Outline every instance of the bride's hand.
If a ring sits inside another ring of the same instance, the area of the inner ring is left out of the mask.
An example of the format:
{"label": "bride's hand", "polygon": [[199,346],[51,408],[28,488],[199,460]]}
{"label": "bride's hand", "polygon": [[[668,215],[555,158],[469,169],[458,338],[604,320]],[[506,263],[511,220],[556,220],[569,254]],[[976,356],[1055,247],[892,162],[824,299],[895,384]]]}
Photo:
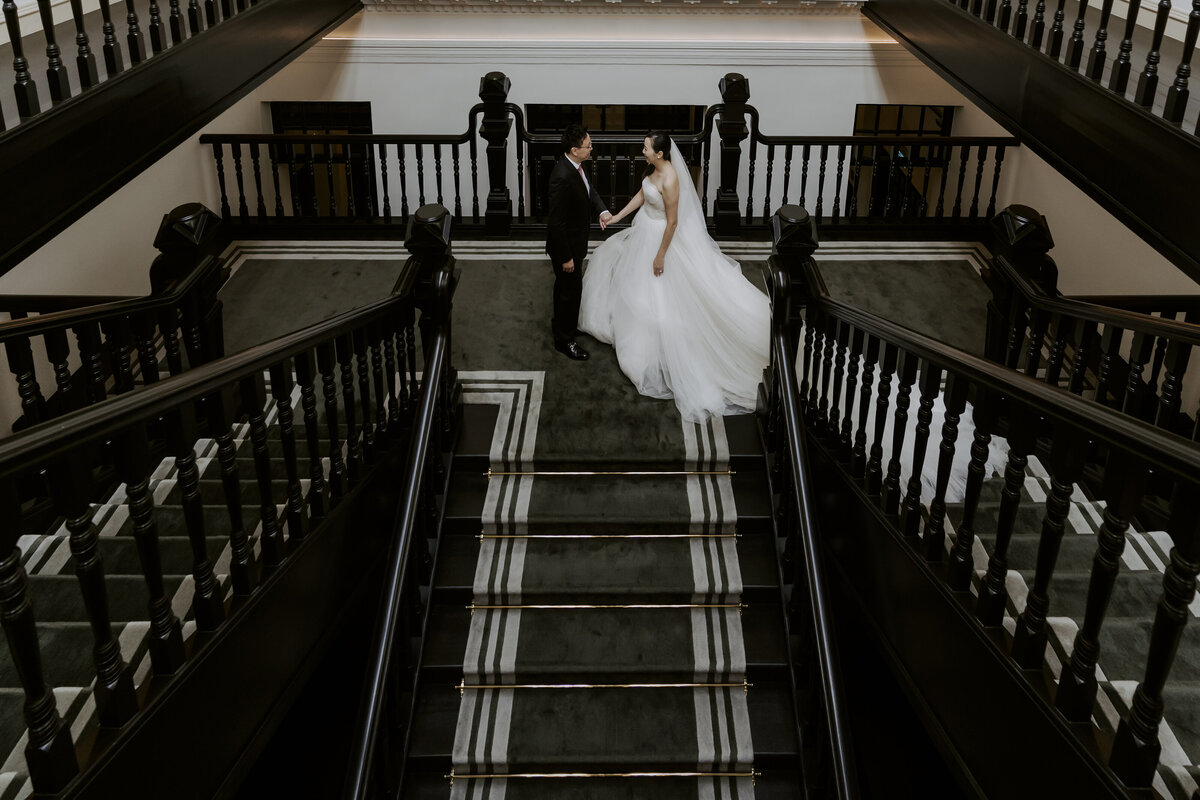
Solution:
{"label": "bride's hand", "polygon": [[654,275],[657,277],[662,275],[664,270],[664,257],[660,255],[654,259],[653,266]]}
{"label": "bride's hand", "polygon": [[606,230],[607,226],[613,224],[615,221],[614,217],[611,212],[605,211],[599,216],[599,223],[602,230]]}

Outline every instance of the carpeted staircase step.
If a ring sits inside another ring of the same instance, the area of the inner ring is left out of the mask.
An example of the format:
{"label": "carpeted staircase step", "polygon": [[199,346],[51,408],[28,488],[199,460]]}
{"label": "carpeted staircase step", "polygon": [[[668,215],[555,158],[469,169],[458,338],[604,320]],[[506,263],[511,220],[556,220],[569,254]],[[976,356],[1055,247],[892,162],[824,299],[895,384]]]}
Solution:
{"label": "carpeted staircase step", "polygon": [[[469,604],[474,592],[474,584],[481,547],[479,535],[464,535],[445,536],[440,545],[434,589],[443,602],[459,601]],[[742,578],[742,596],[745,601],[769,601],[778,597],[778,572],[775,558],[773,537],[759,533],[738,536],[735,540],[738,561]],[[565,556],[586,553],[587,549],[598,549],[605,540],[567,539],[554,540],[530,537],[526,546],[545,551],[553,541],[559,542]],[[665,540],[657,547],[660,553],[667,549],[678,549],[685,540]],[[644,547],[655,540],[641,540]],[[632,544],[639,540],[626,540]],[[673,545],[665,544],[674,541]]]}
{"label": "carpeted staircase step", "polygon": [[[1100,634],[1101,662],[1105,676],[1111,681],[1127,680],[1136,681],[1143,679],[1154,615],[1131,618],[1106,617]],[[1182,631],[1178,647],[1178,655],[1170,672],[1169,684],[1191,684],[1193,689],[1200,697],[1200,626],[1192,621]]]}
{"label": "carpeted staircase step", "polygon": [[[75,561],[70,551],[68,537],[59,535],[39,537],[23,537],[19,545],[23,553],[23,562],[28,573],[35,574],[74,575]],[[98,539],[98,546],[105,573],[112,575],[121,574],[142,575],[142,564],[135,540],[130,530],[129,535],[104,536]],[[180,536],[160,536],[157,540],[163,574],[183,575],[191,572],[193,564],[190,540]],[[228,537],[217,533],[221,528],[206,527],[206,542],[209,561],[215,564],[228,545]]]}
{"label": "carpeted staircase step", "polygon": [[[44,654],[54,654],[54,658],[44,658],[42,663],[45,680],[50,687],[88,687],[96,677],[96,667],[93,658],[94,639],[91,627],[86,621],[72,622],[40,622],[38,626],[38,639]],[[0,699],[4,689],[19,689],[21,685],[9,651],[5,647],[0,654]],[[115,638],[132,637],[136,641],[141,641],[148,629],[148,625],[131,626],[126,634],[126,625],[117,623],[110,627]],[[0,730],[8,729],[0,722]]]}
{"label": "carpeted staircase step", "polygon": [[[1153,620],[1158,600],[1162,593],[1163,576],[1155,571],[1125,572],[1115,583],[1109,603],[1106,618],[1131,617]],[[1050,615],[1070,617],[1082,621],[1086,608],[1086,600],[1090,577],[1088,573],[1056,571],[1050,583]],[[1031,569],[1017,569],[1027,586],[1032,586],[1035,572]],[[1010,570],[1015,566],[1010,561]],[[1023,603],[1018,606],[1018,611],[1023,607]]]}
{"label": "carpeted staircase step", "polygon": [[[223,483],[218,478],[204,477],[197,483],[202,503],[206,506],[215,506],[223,511],[225,507],[225,493]],[[155,497],[158,504],[162,506],[178,506],[182,501],[182,490],[175,478],[166,478],[157,485]],[[244,479],[239,483],[240,495],[244,511],[248,507],[258,507],[261,495],[256,481]],[[277,479],[271,483],[272,499],[276,505],[281,505],[287,500],[287,480]],[[306,494],[309,484],[306,469],[301,471],[299,476],[302,492]]]}
{"label": "carpeted staircase step", "polygon": [[[72,574],[60,575],[34,575],[29,577],[29,597],[40,625],[52,622],[86,622],[88,618],[77,578]],[[146,620],[148,616],[147,605],[148,595],[144,578],[139,574],[106,574],[105,579],[110,620],[115,623]],[[164,582],[166,597],[172,597],[184,581],[191,581],[191,576],[165,575]],[[43,651],[44,656],[50,658],[49,654]]]}
{"label": "carpeted staircase step", "polygon": [[673,682],[740,682],[746,673],[746,655],[743,648],[741,616],[737,607],[727,608],[623,608],[479,609],[473,614],[463,664],[466,684]]}
{"label": "carpeted staircase step", "polygon": [[517,538],[484,538],[472,584],[476,603],[498,604],[583,602],[598,603],[640,603],[735,602],[743,589],[736,544],[733,536],[697,538],[564,538],[537,535]]}
{"label": "carpeted staircase step", "polygon": [[454,744],[453,758],[456,774],[475,774],[496,772],[694,770],[698,764],[714,770],[748,769],[754,753],[744,688],[729,687],[635,688],[542,688],[469,689],[464,692]]}
{"label": "carpeted staircase step", "polygon": [[450,794],[451,800],[543,800],[549,796],[558,800],[641,800],[650,796],[663,800],[704,800],[708,798],[723,798],[727,800],[751,800],[762,795],[756,792],[752,777],[632,777],[592,778],[492,779],[484,781],[456,780]]}

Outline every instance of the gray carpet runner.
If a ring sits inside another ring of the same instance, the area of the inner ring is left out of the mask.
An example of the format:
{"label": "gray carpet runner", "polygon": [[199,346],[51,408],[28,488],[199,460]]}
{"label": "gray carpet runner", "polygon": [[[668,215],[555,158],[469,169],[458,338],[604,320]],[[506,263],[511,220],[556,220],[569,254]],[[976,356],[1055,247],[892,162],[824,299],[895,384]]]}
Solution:
{"label": "gray carpet runner", "polygon": [[[1121,568],[1101,631],[1101,649],[1097,674],[1101,686],[1092,721],[1105,735],[1114,736],[1121,718],[1126,717],[1138,682],[1143,678],[1151,629],[1172,544],[1168,533],[1141,529],[1136,523],[1128,532]],[[1166,708],[1159,738],[1163,750],[1154,788],[1160,796],[1180,800],[1193,800],[1200,785],[1200,623],[1200,597],[1190,607],[1192,620],[1185,626],[1174,666],[1163,694]],[[1090,500],[1079,486],[1075,487],[1055,570],[1050,586],[1049,645],[1045,662],[1056,679],[1070,658],[1076,633],[1083,620],[1097,533],[1102,523],[1103,501]],[[1029,458],[1020,507],[1008,553],[1008,606],[1004,620],[1004,627],[1012,634],[1033,580],[1045,502],[1051,487],[1049,473],[1036,457]],[[996,529],[1003,479],[994,477],[985,482],[976,518],[975,565],[977,577],[985,572]],[[955,527],[961,520],[961,506],[948,508],[946,543],[949,549]]]}
{"label": "gray carpet runner", "polygon": [[[527,474],[537,469],[564,469],[569,460],[558,437],[554,457],[544,462],[535,450],[542,373],[473,373],[464,386],[467,402],[491,402],[504,397],[494,443],[473,588],[473,611],[463,665],[462,697],[453,748],[452,798],[664,798],[753,798],[753,750],[747,706],[746,659],[739,607],[742,589],[736,542],[736,515],[722,421],[683,428],[674,414],[660,413],[660,420],[678,430],[653,436],[654,456],[639,460],[640,475]],[[588,470],[601,470],[602,457],[579,450]],[[667,474],[663,471],[719,474]]]}

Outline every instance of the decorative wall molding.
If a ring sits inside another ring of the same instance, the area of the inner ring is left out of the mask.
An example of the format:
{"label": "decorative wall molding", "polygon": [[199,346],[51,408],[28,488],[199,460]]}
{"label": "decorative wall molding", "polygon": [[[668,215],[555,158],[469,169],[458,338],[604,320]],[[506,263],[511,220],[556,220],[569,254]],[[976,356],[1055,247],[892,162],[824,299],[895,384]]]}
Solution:
{"label": "decorative wall molding", "polygon": [[596,42],[533,40],[407,40],[328,37],[306,52],[299,60],[312,63],[433,64],[478,64],[495,68],[504,64],[560,65],[564,63],[609,66],[646,65],[701,66],[734,69],[755,66],[889,67],[924,67],[920,61],[895,42],[764,42],[694,41]]}
{"label": "decorative wall molding", "polygon": [[856,16],[866,0],[362,0],[366,12],[417,13],[435,12],[498,13],[524,12],[528,13],[577,14],[581,12],[631,14],[692,14],[769,13],[773,15],[802,16]]}

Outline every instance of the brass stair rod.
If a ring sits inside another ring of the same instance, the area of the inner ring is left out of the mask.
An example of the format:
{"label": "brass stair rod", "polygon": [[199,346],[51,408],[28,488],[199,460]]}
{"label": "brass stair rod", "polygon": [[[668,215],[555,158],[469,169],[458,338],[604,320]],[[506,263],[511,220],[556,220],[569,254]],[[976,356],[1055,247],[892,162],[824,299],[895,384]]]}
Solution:
{"label": "brass stair rod", "polygon": [[495,471],[489,468],[486,474],[488,478],[507,476],[537,476],[550,477],[583,476],[617,476],[640,477],[671,476],[730,476],[737,474],[732,470],[710,470],[642,471],[528,471],[517,472]]}
{"label": "brass stair rod", "polygon": [[482,690],[515,689],[654,689],[677,688],[741,688],[746,692],[752,685],[746,680],[735,682],[678,682],[656,683],[600,684],[579,683],[571,684],[466,684],[464,678],[457,687],[461,694],[467,689]]}
{"label": "brass stair rod", "polygon": [[696,608],[722,608],[743,610],[746,606],[742,603],[722,603],[652,604],[648,603],[638,604],[511,604],[507,605],[497,604],[476,604],[472,603],[466,607],[469,611],[482,610],[526,609],[549,610],[621,609],[673,609]]}
{"label": "brass stair rod", "polygon": [[711,772],[665,772],[588,773],[582,772],[548,773],[495,773],[457,774],[452,770],[446,777],[452,784],[455,779],[471,780],[521,778],[530,779],[609,778],[749,778],[754,782],[761,773],[754,770],[746,771]]}

